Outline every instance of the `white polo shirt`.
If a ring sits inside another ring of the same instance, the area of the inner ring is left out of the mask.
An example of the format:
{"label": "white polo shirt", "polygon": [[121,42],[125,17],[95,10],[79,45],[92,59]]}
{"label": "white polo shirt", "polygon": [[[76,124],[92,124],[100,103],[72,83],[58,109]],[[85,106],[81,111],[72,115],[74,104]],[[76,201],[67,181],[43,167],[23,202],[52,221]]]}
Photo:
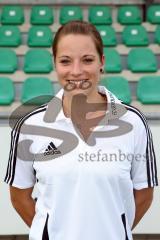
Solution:
{"label": "white polo shirt", "polygon": [[[158,185],[156,163],[151,133],[145,118],[141,112],[133,107],[120,102],[116,97],[103,86],[99,86],[99,92],[107,95],[107,123],[103,122],[94,129],[89,141],[86,143],[78,132],[69,118],[66,118],[61,107],[59,114],[57,108],[53,109],[53,103],[54,99],[47,105],[43,105],[19,120],[12,131],[11,147],[7,171],[5,181],[11,185],[23,189],[31,187],[36,184],[37,190],[36,213],[31,226],[29,237],[30,240],[98,240],[132,240],[131,229],[135,215],[135,204],[134,200],[133,189],[142,189]],[[55,96],[60,100],[62,99],[63,89]],[[56,112],[57,116],[52,116],[52,112]]]}

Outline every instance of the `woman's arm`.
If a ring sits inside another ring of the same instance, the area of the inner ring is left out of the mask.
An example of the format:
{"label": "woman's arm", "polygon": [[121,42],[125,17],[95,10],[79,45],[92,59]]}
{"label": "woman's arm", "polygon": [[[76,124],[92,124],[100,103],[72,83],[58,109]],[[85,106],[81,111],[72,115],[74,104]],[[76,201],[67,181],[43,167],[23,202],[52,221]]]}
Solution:
{"label": "woman's arm", "polygon": [[138,223],[147,211],[149,208],[152,202],[153,198],[153,188],[147,188],[140,190],[135,190],[134,188],[134,194],[136,210],[134,222],[132,228],[133,229]]}
{"label": "woman's arm", "polygon": [[34,187],[25,189],[21,189],[14,187],[10,186],[10,195],[12,204],[15,209],[27,225],[30,227],[34,216],[35,214],[35,202],[32,197],[31,195]]}

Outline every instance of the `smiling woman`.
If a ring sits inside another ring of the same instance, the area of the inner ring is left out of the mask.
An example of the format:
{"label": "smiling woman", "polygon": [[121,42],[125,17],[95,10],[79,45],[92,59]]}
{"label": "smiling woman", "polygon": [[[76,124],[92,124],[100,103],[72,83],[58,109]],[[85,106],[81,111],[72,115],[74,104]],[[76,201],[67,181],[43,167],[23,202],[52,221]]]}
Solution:
{"label": "smiling woman", "polygon": [[[87,36],[70,34],[59,40],[57,55],[55,59],[55,65],[58,78],[63,87],[68,83],[75,84],[75,88],[76,90],[80,90],[79,84],[84,82],[89,80],[92,84],[91,90],[95,89],[93,94],[97,92],[95,87],[96,87],[98,82],[100,78],[100,70],[103,64],[103,59],[100,59],[91,36]],[[70,43],[68,47],[68,42]],[[72,93],[71,91],[70,94]]]}
{"label": "smiling woman", "polygon": [[92,102],[104,103],[104,96],[97,91],[97,86],[100,80],[100,74],[104,64],[103,46],[101,38],[98,32],[96,31],[94,26],[88,23],[81,22],[77,21],[78,22],[71,22],[64,27],[60,28],[55,37],[53,47],[53,52],[56,70],[58,79],[60,83],[64,89],[64,110],[69,117],[71,113],[71,108],[72,96],[79,93],[84,93],[87,97],[87,101],[91,103]]}
{"label": "smiling woman", "polygon": [[[29,236],[30,240],[106,240],[132,240],[132,230],[137,224],[151,205],[153,194],[153,187],[157,185],[157,175],[156,162],[151,132],[144,115],[138,110],[133,107],[123,103],[104,87],[99,85],[100,78],[104,63],[103,47],[101,38],[95,27],[88,22],[74,21],[62,26],[56,34],[53,45],[53,51],[56,73],[62,88],[54,98],[47,104],[41,106],[18,121],[13,129],[11,137],[11,147],[5,180],[10,186],[11,199],[14,207],[26,223],[31,228]],[[102,152],[110,156],[117,157],[108,161],[103,161]],[[36,202],[31,196],[35,184],[37,188]]]}

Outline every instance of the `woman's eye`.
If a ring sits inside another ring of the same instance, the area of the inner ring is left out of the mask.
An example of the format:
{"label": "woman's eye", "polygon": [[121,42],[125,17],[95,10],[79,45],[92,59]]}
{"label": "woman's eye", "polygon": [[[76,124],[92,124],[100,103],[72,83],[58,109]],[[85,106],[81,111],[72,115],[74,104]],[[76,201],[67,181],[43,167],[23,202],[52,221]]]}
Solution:
{"label": "woman's eye", "polygon": [[89,58],[85,59],[84,58],[84,62],[89,64],[90,63],[94,62],[93,61],[93,59]]}
{"label": "woman's eye", "polygon": [[67,60],[61,60],[60,63],[65,64],[63,65],[69,64],[70,61],[66,59]]}

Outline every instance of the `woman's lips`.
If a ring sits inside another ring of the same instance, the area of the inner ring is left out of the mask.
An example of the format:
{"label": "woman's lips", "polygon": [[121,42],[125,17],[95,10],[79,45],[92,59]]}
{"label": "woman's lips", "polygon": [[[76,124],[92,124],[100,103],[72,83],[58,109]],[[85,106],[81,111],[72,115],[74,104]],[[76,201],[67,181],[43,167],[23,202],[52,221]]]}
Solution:
{"label": "woman's lips", "polygon": [[70,83],[82,83],[88,80],[89,79],[81,79],[77,80],[66,80]]}

